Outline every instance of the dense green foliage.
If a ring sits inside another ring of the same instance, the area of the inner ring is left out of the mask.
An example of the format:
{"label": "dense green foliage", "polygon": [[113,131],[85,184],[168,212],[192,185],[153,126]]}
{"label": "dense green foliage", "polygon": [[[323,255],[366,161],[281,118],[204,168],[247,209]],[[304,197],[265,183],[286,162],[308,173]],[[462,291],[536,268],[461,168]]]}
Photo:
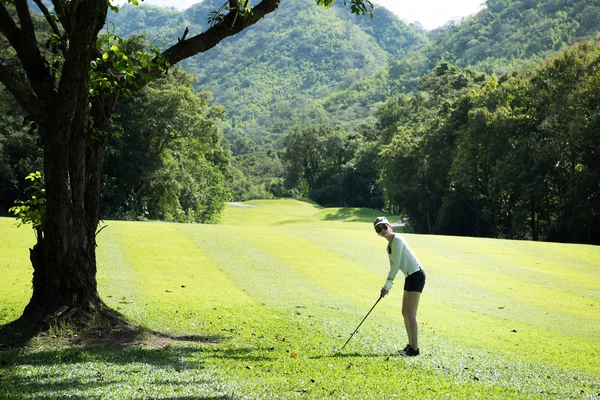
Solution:
{"label": "dense green foliage", "polygon": [[338,205],[362,207],[379,208],[383,205],[382,197],[377,188],[377,170],[374,163],[373,152],[365,149],[373,147],[366,143],[366,137],[357,133],[349,133],[341,128],[330,128],[329,126],[317,125],[290,132],[284,139],[283,143],[285,150],[282,156],[285,167],[285,186],[296,191],[296,195],[300,197],[308,197],[322,205]]}
{"label": "dense green foliage", "polygon": [[529,73],[499,80],[495,76],[487,77],[444,64],[437,67],[431,75],[421,80],[419,97],[398,97],[379,111],[381,132],[394,132],[391,137],[382,136],[382,183],[388,199],[410,215],[413,226],[419,231],[528,239],[600,243],[600,158],[598,152],[600,145],[600,71],[597,67],[600,63],[599,44],[595,41],[577,46]]}
{"label": "dense green foliage", "polygon": [[225,202],[231,198],[231,180],[229,168],[229,155],[222,133],[217,124],[222,116],[222,107],[209,107],[210,97],[208,93],[195,93],[192,86],[192,76],[178,68],[165,78],[150,84],[134,99],[123,101],[119,106],[115,124],[124,132],[111,139],[109,146],[106,169],[105,188],[102,194],[103,204],[103,214],[106,218],[133,219],[145,218],[181,222],[216,222]]}
{"label": "dense green foliage", "polygon": [[[211,50],[185,61],[182,65],[199,78],[195,88],[214,92],[215,103],[224,105],[227,111],[225,134],[230,141],[234,155],[249,153],[274,146],[274,142],[292,127],[303,126],[307,124],[339,122],[314,102],[333,91],[345,87],[386,68],[388,62],[423,46],[427,41],[424,33],[401,22],[385,9],[375,9],[374,19],[349,13],[341,2],[337,2],[330,8],[324,10],[316,5],[314,0],[283,1],[278,10],[240,35],[227,39]],[[125,36],[136,33],[147,33],[151,42],[158,44],[171,41],[182,34],[187,25],[191,34],[206,28],[209,11],[219,8],[221,1],[206,0],[170,18],[174,11],[149,6],[125,7],[113,17],[116,33]],[[368,116],[363,109],[356,109],[362,119]],[[162,15],[161,24],[155,24],[156,15]],[[347,120],[355,120],[357,116],[349,116]],[[146,30],[139,29],[145,23]]]}
{"label": "dense green foliage", "polygon": [[579,1],[573,0],[487,0],[485,9],[476,16],[465,21],[457,27],[448,27],[435,43],[428,51],[430,60],[434,57],[456,63],[461,66],[469,65],[486,72],[504,72],[512,70],[524,60],[535,58],[539,59],[564,48],[578,39],[592,35],[597,32],[600,26],[600,1],[596,0]]}
{"label": "dense green foliage", "polygon": [[529,66],[534,62],[542,60],[582,39],[594,36],[600,29],[600,0],[488,0],[484,9],[475,15],[459,21],[452,21],[441,28],[428,32],[429,44],[416,51],[412,51],[405,57],[393,59],[386,71],[368,79],[370,88],[364,89],[364,82],[359,82],[347,89],[332,94],[325,102],[327,112],[333,111],[340,107],[344,109],[350,105],[344,103],[346,98],[354,98],[353,104],[360,102],[364,108],[371,106],[372,100],[387,96],[388,93],[407,93],[416,89],[421,76],[425,75],[441,62],[449,62],[461,67],[471,67],[475,70],[500,75]]}
{"label": "dense green foliage", "polygon": [[42,156],[34,126],[29,123],[21,109],[4,87],[0,85],[0,215],[6,214],[17,198],[24,193],[28,185],[24,178],[33,171],[42,169]]}
{"label": "dense green foliage", "polygon": [[[119,106],[107,154],[102,201],[102,218],[157,219],[181,222],[217,222],[225,201],[231,200],[231,176],[229,151],[220,127],[223,114],[222,107],[211,106],[210,93],[195,93],[193,88],[194,76],[178,68],[165,77],[145,87],[138,97],[125,99]],[[2,87],[0,91],[0,105],[5,111],[0,116],[0,205],[5,213],[17,199],[19,203],[31,201],[26,178],[30,172],[42,169],[42,153],[37,132],[20,108]],[[128,59],[127,55],[146,50],[149,46],[144,37],[134,36],[113,46],[110,36],[104,36],[100,39],[111,50],[108,54]],[[102,91],[102,81],[95,90]],[[111,86],[105,79],[104,84]]]}
{"label": "dense green foliage", "polygon": [[[0,84],[0,215],[8,215],[8,209],[14,205],[15,200],[23,195],[29,186],[29,181],[24,180],[26,176],[35,171],[41,171],[43,167],[43,156],[40,146],[40,141],[36,126],[26,115],[21,107],[4,85]],[[0,34],[0,52],[5,60],[6,64],[10,66],[18,64],[15,52],[4,37]],[[48,32],[42,30],[39,35],[39,41],[47,41],[49,36]],[[33,22],[35,27],[43,26],[42,18],[34,18]]]}
{"label": "dense green foliage", "polygon": [[[178,67],[164,77],[145,86],[136,97],[126,99],[119,104],[112,129],[116,132],[109,142],[106,160],[106,173],[102,195],[102,213],[105,218],[132,219],[156,219],[179,222],[216,222],[226,201],[231,199],[230,156],[220,126],[223,111],[222,107],[210,106],[211,98],[209,93],[195,93],[193,88],[194,76]],[[127,53],[133,53],[149,46],[143,37],[133,36],[123,44]]]}

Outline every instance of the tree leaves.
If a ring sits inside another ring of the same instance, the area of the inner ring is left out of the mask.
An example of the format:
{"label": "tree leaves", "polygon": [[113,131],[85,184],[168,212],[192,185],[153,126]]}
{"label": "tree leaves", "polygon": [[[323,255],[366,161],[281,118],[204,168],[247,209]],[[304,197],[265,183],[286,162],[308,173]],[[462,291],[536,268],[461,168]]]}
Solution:
{"label": "tree leaves", "polygon": [[442,233],[540,240],[552,240],[596,243],[600,242],[600,231],[596,228],[600,222],[600,187],[598,162],[592,160],[600,146],[599,126],[600,122],[599,91],[600,73],[596,67],[600,61],[597,41],[591,41],[573,48],[534,70],[529,76],[506,77],[500,81],[495,77],[482,77],[472,72],[441,64],[421,80],[419,87],[426,92],[410,99],[400,98],[389,101],[378,113],[384,165],[380,178],[388,201],[398,204],[409,216],[414,230]]}

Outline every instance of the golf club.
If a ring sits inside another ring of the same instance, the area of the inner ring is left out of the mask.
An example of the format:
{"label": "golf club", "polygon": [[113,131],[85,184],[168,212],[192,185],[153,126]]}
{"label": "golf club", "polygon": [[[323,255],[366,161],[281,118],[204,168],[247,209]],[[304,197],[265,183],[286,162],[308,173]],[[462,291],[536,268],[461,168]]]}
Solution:
{"label": "golf club", "polygon": [[[343,350],[348,343],[352,338],[369,315],[378,303],[383,297],[384,296],[380,296],[378,299],[366,315],[354,331],[340,350],[340,351]],[[338,350],[337,347],[334,346],[334,351],[337,350]]]}

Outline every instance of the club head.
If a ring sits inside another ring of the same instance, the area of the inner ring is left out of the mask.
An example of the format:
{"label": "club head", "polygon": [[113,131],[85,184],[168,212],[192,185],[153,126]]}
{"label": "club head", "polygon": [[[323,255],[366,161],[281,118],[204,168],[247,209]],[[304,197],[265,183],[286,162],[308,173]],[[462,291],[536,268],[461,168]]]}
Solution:
{"label": "club head", "polygon": [[334,352],[337,351],[341,350],[336,346],[333,346],[332,349]]}

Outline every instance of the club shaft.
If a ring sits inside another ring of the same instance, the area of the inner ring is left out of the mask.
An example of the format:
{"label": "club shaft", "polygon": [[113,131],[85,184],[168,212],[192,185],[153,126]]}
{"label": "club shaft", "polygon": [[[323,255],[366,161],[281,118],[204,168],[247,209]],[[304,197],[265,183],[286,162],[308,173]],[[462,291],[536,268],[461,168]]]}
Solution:
{"label": "club shaft", "polygon": [[348,339],[341,349],[342,351],[348,343],[352,338],[369,315],[378,303],[383,297],[381,295],[378,299],[368,312],[360,323],[355,330]]}

